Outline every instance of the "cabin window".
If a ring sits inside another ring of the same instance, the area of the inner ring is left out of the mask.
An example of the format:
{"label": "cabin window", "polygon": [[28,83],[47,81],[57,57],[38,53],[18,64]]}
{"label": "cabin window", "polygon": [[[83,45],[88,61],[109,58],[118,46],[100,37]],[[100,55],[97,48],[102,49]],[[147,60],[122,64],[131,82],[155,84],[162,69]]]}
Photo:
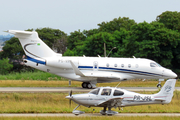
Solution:
{"label": "cabin window", "polygon": [[111,89],[106,89],[108,88],[104,89],[103,88],[101,95],[104,95],[109,96],[111,93]]}
{"label": "cabin window", "polygon": [[124,67],[124,64],[121,64],[121,67]]}
{"label": "cabin window", "polygon": [[93,94],[98,95],[100,88],[93,90],[89,92],[89,93]]}
{"label": "cabin window", "polygon": [[109,67],[109,63],[107,63],[106,66]]}
{"label": "cabin window", "polygon": [[124,95],[124,92],[117,90],[115,90],[113,96],[120,96]]}
{"label": "cabin window", "polygon": [[128,64],[129,69],[131,66],[131,64]]}
{"label": "cabin window", "polygon": [[117,67],[117,64],[114,64],[114,67]]}
{"label": "cabin window", "polygon": [[138,64],[136,64],[135,67],[138,68]]}
{"label": "cabin window", "polygon": [[150,63],[150,67],[157,67],[156,63]]}

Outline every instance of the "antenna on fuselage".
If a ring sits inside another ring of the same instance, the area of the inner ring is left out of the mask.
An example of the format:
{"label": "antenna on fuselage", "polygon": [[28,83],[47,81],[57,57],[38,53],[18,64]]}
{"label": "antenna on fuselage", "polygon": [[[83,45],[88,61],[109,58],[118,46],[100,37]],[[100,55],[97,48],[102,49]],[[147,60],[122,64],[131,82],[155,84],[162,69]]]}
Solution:
{"label": "antenna on fuselage", "polygon": [[134,59],[137,57],[133,56]]}
{"label": "antenna on fuselage", "polygon": [[84,54],[83,57],[86,57]]}
{"label": "antenna on fuselage", "polygon": [[102,56],[98,55],[99,58],[102,58],[100,57]]}
{"label": "antenna on fuselage", "polygon": [[114,88],[117,88],[121,82],[120,80],[119,84]]}

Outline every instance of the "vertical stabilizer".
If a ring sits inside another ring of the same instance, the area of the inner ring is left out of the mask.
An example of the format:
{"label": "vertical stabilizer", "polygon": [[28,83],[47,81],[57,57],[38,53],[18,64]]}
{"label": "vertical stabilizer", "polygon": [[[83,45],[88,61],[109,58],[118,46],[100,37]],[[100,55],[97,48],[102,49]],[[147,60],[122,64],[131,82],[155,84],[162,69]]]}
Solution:
{"label": "vertical stabilizer", "polygon": [[166,81],[166,82],[160,91],[160,92],[154,95],[155,100],[157,100],[161,101],[161,100],[165,102],[163,103],[167,103],[171,102],[173,95],[173,94],[175,87],[176,79],[170,79]]}
{"label": "vertical stabilizer", "polygon": [[51,49],[38,37],[38,33],[34,31],[33,32],[27,31],[10,30],[9,30],[8,32],[15,35],[19,40],[26,55],[31,58],[46,58],[54,56],[56,53]]}

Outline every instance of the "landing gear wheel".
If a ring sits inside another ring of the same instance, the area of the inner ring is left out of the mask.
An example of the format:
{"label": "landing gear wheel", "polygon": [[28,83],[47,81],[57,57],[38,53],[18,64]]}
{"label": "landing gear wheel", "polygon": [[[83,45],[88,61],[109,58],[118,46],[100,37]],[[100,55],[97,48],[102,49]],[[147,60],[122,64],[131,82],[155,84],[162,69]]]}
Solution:
{"label": "landing gear wheel", "polygon": [[157,88],[161,88],[161,84],[157,84]]}
{"label": "landing gear wheel", "polygon": [[101,115],[106,115],[106,113],[101,113]]}
{"label": "landing gear wheel", "polygon": [[107,114],[108,116],[112,116],[112,114]]}
{"label": "landing gear wheel", "polygon": [[88,83],[84,82],[82,84],[82,88],[87,88]]}
{"label": "landing gear wheel", "polygon": [[92,86],[89,82],[87,85],[88,90],[89,89],[93,88],[92,87]]}

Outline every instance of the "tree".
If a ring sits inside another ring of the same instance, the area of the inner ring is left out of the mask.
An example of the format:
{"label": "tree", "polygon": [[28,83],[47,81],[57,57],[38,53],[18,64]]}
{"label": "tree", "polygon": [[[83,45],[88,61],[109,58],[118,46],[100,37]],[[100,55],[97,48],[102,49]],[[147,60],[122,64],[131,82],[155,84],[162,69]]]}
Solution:
{"label": "tree", "polygon": [[174,60],[173,50],[177,47],[180,40],[179,37],[180,37],[178,32],[176,31],[171,30],[164,27],[164,24],[156,22],[149,23],[145,22],[144,22],[133,26],[131,29],[131,34],[128,39],[129,39],[125,46],[126,48],[126,52],[125,52],[129,57],[132,56],[148,58],[156,61],[161,64],[161,65],[169,68],[173,68],[172,64],[173,58]]}
{"label": "tree", "polygon": [[98,27],[99,31],[103,32],[107,32],[111,33],[117,30],[119,31],[119,30],[123,28],[127,30],[130,30],[131,26],[137,23],[135,21],[130,19],[127,17],[122,17],[124,18],[118,17],[120,18],[116,18],[109,22],[103,22],[99,24],[98,23],[99,29]]}
{"label": "tree", "polygon": [[4,59],[0,60],[0,74],[3,75],[8,74],[11,70],[13,67],[13,65],[9,63],[9,62],[8,58],[2,58]]}
{"label": "tree", "polygon": [[111,48],[115,47],[117,44],[117,42],[112,35],[112,34],[105,32],[99,32],[101,33],[94,34],[86,38],[86,41],[85,41],[83,46],[82,47],[78,47],[82,49],[82,53],[87,56],[95,56],[99,55],[103,56],[104,54],[104,43],[106,43],[106,47],[107,53],[110,52]]}
{"label": "tree", "polygon": [[111,56],[118,57],[125,57],[126,56],[125,51],[126,51],[125,48],[126,42],[128,41],[127,37],[128,38],[130,34],[130,31],[125,30],[127,29],[122,28],[121,30],[120,28],[120,31],[117,30],[112,34],[114,38],[117,42],[115,46],[116,48],[116,50],[113,50],[112,54],[111,55]]}
{"label": "tree", "polygon": [[165,11],[167,12],[164,12],[160,15],[156,17],[156,21],[157,21],[164,24],[168,29],[174,30],[178,30],[180,33],[180,12],[174,11],[175,12],[169,11]]}
{"label": "tree", "polygon": [[71,32],[69,36],[68,37],[68,49],[72,50],[73,49],[77,46],[79,45],[83,45],[84,40],[85,42],[86,36],[81,32],[79,31],[81,30],[77,31]]}
{"label": "tree", "polygon": [[40,29],[36,29],[36,32],[38,32],[38,34],[41,40],[43,40],[51,49],[53,47],[53,43],[54,44],[56,40],[61,39],[62,36],[67,36],[64,32],[58,29],[47,28],[44,28]]}
{"label": "tree", "polygon": [[53,48],[54,49],[55,49],[57,53],[65,54],[63,53],[66,51],[67,47],[67,36],[66,35],[62,35],[61,38],[58,39],[54,41]]}
{"label": "tree", "polygon": [[[19,41],[18,38],[12,37],[14,38],[12,38],[9,40],[5,42],[5,46],[3,47],[3,51],[0,53],[1,59],[8,58],[11,64],[13,64],[13,71],[17,71],[20,72],[22,68],[26,69],[26,67],[22,65],[22,61],[23,63],[22,58],[24,54],[25,56],[25,54]],[[31,68],[30,70],[32,70]]]}

